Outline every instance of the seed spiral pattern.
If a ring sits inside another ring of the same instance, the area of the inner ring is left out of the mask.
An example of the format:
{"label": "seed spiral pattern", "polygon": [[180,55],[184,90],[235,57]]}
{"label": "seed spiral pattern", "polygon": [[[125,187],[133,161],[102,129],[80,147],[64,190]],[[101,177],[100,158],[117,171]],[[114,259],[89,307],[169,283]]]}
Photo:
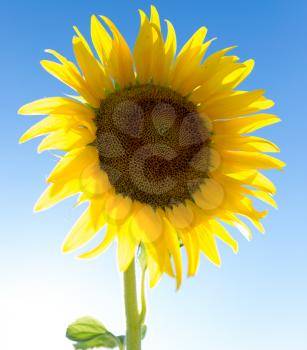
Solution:
{"label": "seed spiral pattern", "polygon": [[201,119],[194,104],[176,92],[168,88],[149,84],[145,85],[138,85],[110,94],[101,104],[96,117],[96,144],[98,149],[101,168],[106,172],[116,192],[135,200],[160,208],[171,207],[191,198],[191,194],[195,192],[203,181],[207,177],[209,164],[209,133]]}

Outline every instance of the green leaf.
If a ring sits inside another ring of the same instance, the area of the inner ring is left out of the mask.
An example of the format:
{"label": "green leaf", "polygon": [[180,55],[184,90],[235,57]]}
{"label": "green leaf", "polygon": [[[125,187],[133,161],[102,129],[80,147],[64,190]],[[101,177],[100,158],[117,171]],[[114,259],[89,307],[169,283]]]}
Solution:
{"label": "green leaf", "polygon": [[141,328],[141,339],[143,340],[145,338],[147,331],[147,327],[144,323]]}
{"label": "green leaf", "polygon": [[74,346],[76,350],[84,350],[96,348],[109,348],[111,349],[117,347],[119,344],[119,339],[111,333],[107,332],[107,333],[93,337],[92,339],[85,341],[79,342],[76,344]]}
{"label": "green leaf", "polygon": [[95,319],[91,317],[84,317],[77,320],[69,326],[66,333],[66,337],[71,340],[74,341],[80,342],[84,341],[91,340],[91,339],[104,334],[108,332],[104,325],[102,323]]}

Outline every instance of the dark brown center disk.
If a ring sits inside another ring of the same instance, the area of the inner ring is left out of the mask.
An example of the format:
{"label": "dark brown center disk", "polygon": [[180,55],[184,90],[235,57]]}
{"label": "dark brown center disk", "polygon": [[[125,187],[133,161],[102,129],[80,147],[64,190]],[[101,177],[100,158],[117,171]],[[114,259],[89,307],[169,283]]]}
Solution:
{"label": "dark brown center disk", "polygon": [[209,150],[210,136],[201,119],[194,104],[169,88],[149,84],[135,86],[110,94],[102,103],[96,117],[97,130],[96,135],[96,144],[98,149],[101,168],[106,172],[116,192],[137,201],[148,204],[155,208],[171,207],[191,198],[192,193],[196,191],[203,180],[207,177],[209,164]]}

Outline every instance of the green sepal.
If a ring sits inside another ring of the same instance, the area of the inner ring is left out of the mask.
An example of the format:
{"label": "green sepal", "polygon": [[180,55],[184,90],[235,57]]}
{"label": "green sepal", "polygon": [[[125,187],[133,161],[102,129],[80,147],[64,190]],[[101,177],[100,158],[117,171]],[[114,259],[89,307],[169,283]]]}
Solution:
{"label": "green sepal", "polygon": [[100,108],[94,107],[88,103],[84,103],[84,105],[92,110],[96,113],[100,110],[98,109]]}
{"label": "green sepal", "polygon": [[105,91],[105,95],[106,97],[112,94],[114,92],[110,89],[105,89],[104,93]]}
{"label": "green sepal", "polygon": [[121,92],[121,87],[119,83],[115,81],[114,85],[115,91],[119,92],[120,90]]}
{"label": "green sepal", "polygon": [[145,338],[147,331],[147,327],[144,323],[141,328],[141,339],[143,340]]}

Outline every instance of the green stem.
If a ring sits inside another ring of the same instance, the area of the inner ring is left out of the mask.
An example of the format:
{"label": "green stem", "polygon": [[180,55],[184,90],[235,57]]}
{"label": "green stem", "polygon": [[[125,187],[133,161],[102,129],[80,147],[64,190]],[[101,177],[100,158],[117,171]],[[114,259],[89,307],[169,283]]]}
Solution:
{"label": "green stem", "polygon": [[129,268],[124,272],[124,296],[125,300],[126,320],[126,350],[141,350],[141,326],[139,313],[138,309],[138,305],[136,285],[135,262],[134,258]]}
{"label": "green stem", "polygon": [[146,271],[146,267],[144,268],[142,268],[141,283],[141,305],[140,322],[141,326],[144,324],[146,316],[147,308],[146,303],[145,286]]}

